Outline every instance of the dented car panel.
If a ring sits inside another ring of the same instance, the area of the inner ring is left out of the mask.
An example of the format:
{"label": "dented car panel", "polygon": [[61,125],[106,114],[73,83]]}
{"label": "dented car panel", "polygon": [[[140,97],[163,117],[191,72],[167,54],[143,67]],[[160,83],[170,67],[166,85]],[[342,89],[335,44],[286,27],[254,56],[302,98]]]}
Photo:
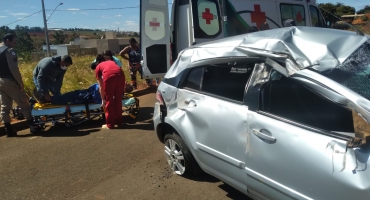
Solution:
{"label": "dented car panel", "polygon": [[[367,91],[370,91],[370,85],[357,87],[358,81],[370,76],[370,58],[357,57],[350,59],[357,50],[365,46],[362,53],[368,54],[370,50],[367,49],[368,38],[344,31],[306,27],[290,27],[243,35],[194,46],[183,51],[166,75],[157,90],[163,99],[165,111],[161,110],[160,102],[156,102],[153,120],[160,141],[171,130],[180,136],[201,168],[206,172],[216,177],[249,196],[258,199],[367,199],[370,195],[370,172],[368,168],[370,161],[370,104]],[[360,80],[353,76],[350,82],[343,83],[330,77],[331,70],[345,68],[348,63],[352,65],[343,71],[359,66],[355,71],[361,75]],[[359,87],[365,90],[359,92]],[[316,37],[319,30],[320,37]],[[162,127],[167,127],[165,132]]]}
{"label": "dented car panel", "polygon": [[[260,186],[254,189],[261,193],[266,193],[279,199],[351,199],[356,195],[360,199],[367,199],[357,194],[360,190],[364,196],[369,193],[361,190],[370,190],[369,172],[357,172],[359,160],[355,155],[358,150],[352,149],[346,149],[346,141],[315,133],[306,129],[287,124],[279,120],[258,113],[248,112],[249,132],[254,130],[264,132],[275,138],[276,142],[270,142],[254,135],[250,139],[250,151],[246,156],[246,172],[248,176],[253,177],[252,181],[259,183],[261,181],[266,184],[264,187]],[[369,157],[369,153],[361,156]],[[366,164],[362,162],[362,170]]]}

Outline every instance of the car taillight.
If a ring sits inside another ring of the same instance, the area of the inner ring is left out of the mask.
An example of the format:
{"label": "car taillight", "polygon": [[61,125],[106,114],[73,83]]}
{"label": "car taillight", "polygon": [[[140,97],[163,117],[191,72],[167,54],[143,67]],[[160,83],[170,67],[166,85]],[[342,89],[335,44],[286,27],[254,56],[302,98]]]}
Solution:
{"label": "car taillight", "polygon": [[158,90],[156,93],[156,98],[160,105],[164,105],[163,97],[162,96],[160,92]]}

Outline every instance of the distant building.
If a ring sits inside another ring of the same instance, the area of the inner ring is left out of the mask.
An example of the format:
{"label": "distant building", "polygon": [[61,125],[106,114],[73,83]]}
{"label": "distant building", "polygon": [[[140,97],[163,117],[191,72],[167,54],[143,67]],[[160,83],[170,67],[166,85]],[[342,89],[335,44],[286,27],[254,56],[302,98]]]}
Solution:
{"label": "distant building", "polygon": [[364,15],[365,14],[356,14],[352,15],[345,15],[341,16],[342,20],[347,22],[348,23],[352,23],[353,21],[356,17],[360,17]]}

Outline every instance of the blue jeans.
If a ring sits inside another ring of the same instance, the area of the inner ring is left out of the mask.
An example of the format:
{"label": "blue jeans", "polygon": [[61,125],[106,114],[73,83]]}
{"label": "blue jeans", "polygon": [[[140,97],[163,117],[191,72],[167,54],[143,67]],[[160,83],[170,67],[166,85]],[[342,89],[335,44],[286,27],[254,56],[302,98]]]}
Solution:
{"label": "blue jeans", "polygon": [[[61,94],[60,89],[58,92],[55,87],[55,83],[48,83],[48,89],[52,94],[54,96],[60,96]],[[34,83],[37,89],[37,91],[41,91],[40,86],[39,88],[38,83],[36,78],[33,78]]]}

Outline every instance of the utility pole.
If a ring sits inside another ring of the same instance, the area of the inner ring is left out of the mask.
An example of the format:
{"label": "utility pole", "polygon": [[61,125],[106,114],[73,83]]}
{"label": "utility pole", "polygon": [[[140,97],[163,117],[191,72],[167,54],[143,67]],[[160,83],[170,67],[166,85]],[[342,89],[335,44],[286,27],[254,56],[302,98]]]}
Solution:
{"label": "utility pole", "polygon": [[48,33],[47,22],[46,17],[44,4],[44,0],[41,0],[42,2],[43,15],[44,23],[44,27],[45,35],[47,50],[47,56],[50,56],[50,51],[49,38]]}
{"label": "utility pole", "polygon": [[50,56],[50,49],[49,38],[48,34],[47,21],[51,16],[57,8],[59,6],[63,4],[64,3],[60,3],[58,4],[50,15],[48,19],[46,19],[45,9],[44,4],[44,0],[41,0],[42,2],[43,15],[44,23],[45,35],[47,50],[47,56]]}

